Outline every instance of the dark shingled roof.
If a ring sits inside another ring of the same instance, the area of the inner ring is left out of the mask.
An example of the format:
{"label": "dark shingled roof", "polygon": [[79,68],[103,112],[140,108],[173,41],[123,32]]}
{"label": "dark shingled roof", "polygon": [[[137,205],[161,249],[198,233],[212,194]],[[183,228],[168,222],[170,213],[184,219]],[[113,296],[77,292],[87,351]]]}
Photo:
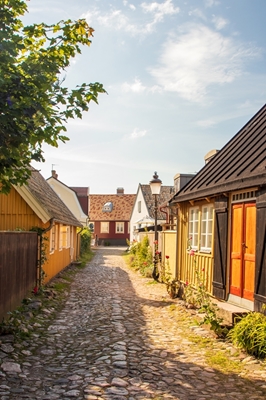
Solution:
{"label": "dark shingled roof", "polygon": [[78,226],[82,226],[80,223],[56,193],[50,186],[48,183],[36,169],[32,168],[32,173],[30,178],[28,181],[26,186],[32,195],[38,202],[47,213],[57,222],[69,225]]}
{"label": "dark shingled roof", "polygon": [[[161,188],[160,193],[157,198],[158,205],[158,209],[157,218],[160,220],[165,220],[165,213],[160,212],[160,206],[165,205],[170,199],[173,196],[174,192],[174,187],[172,186],[163,186],[162,184]],[[149,216],[152,218],[155,218],[155,206],[154,197],[151,192],[151,189],[149,184],[140,184],[141,189],[149,212]]]}
{"label": "dark shingled roof", "polygon": [[202,198],[227,192],[255,187],[255,186],[266,185],[266,105],[264,105],[238,133],[195,175],[190,182],[173,197],[172,203]]}

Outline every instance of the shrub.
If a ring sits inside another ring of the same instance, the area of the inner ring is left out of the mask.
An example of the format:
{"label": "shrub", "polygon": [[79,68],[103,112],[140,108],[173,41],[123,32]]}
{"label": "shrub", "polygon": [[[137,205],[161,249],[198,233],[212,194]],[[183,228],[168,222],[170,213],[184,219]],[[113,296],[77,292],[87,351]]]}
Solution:
{"label": "shrub", "polygon": [[147,234],[140,242],[132,241],[134,242],[130,243],[128,251],[129,251],[130,256],[128,260],[130,267],[134,268],[134,269],[139,271],[142,275],[146,277],[150,277],[152,276],[153,264],[153,259],[151,247],[150,248],[149,241]]}
{"label": "shrub", "polygon": [[81,230],[80,234],[81,240],[81,246],[80,253],[81,255],[90,250],[91,238],[91,232],[89,228],[85,227]]}
{"label": "shrub", "polygon": [[239,321],[234,326],[229,333],[228,337],[234,344],[243,349],[249,354],[254,356],[258,358],[266,358],[266,317],[262,314],[258,312],[250,312]]}

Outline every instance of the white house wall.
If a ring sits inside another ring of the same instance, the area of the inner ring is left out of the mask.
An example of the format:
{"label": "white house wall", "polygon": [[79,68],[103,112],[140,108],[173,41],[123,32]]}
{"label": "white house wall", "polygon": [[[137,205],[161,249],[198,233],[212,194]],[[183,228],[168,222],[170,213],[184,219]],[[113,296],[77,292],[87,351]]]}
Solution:
{"label": "white house wall", "polygon": [[59,181],[54,178],[48,178],[47,181],[52,188],[66,205],[75,217],[80,221],[83,226],[86,226],[88,222],[88,217],[83,211],[81,207],[77,197],[74,191]]}
{"label": "white house wall", "polygon": [[[140,186],[139,186],[135,202],[131,216],[130,223],[130,239],[131,243],[134,239],[138,241],[138,238],[134,236],[134,229],[139,227],[137,223],[136,225],[136,222],[150,214],[149,213],[149,212]],[[139,213],[139,210],[139,202],[141,202],[141,209]]]}

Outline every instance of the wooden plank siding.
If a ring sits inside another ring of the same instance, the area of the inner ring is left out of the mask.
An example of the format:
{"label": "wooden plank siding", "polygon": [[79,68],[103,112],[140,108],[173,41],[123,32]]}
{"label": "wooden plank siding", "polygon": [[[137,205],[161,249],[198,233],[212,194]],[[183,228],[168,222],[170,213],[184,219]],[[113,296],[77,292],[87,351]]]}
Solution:
{"label": "wooden plank siding", "polygon": [[44,227],[41,221],[30,207],[16,191],[13,187],[12,187],[9,195],[1,194],[0,197],[0,230],[28,230],[35,226],[40,227]]}
{"label": "wooden plank siding", "polygon": [[[8,195],[0,194],[0,230],[17,230],[28,231],[35,227],[45,229],[49,228],[49,222],[45,224],[40,219],[18,193],[13,187]],[[73,227],[73,244],[74,252],[71,260],[71,252],[70,247],[60,249],[58,248],[50,255],[50,231],[48,230],[45,235],[48,240],[44,241],[46,250],[46,256],[47,260],[43,267],[44,273],[45,271],[44,283],[46,283],[55,276],[63,269],[70,264],[73,259],[75,260],[78,256],[76,227]],[[58,242],[59,244],[59,237]]]}
{"label": "wooden plank siding", "polygon": [[22,299],[28,295],[36,285],[37,281],[37,269],[38,247],[38,237],[36,232],[0,232],[0,320],[6,316],[7,312],[12,311],[21,304]]}
{"label": "wooden plank siding", "polygon": [[196,276],[196,267],[202,275],[205,284],[208,292],[212,294],[213,263],[214,261],[213,252],[214,244],[212,238],[212,246],[211,253],[206,253],[198,251],[192,257],[189,253],[188,244],[188,215],[190,206],[189,203],[181,203],[179,213],[178,241],[177,264],[177,279],[184,283],[188,282],[189,284],[196,285],[197,281]]}

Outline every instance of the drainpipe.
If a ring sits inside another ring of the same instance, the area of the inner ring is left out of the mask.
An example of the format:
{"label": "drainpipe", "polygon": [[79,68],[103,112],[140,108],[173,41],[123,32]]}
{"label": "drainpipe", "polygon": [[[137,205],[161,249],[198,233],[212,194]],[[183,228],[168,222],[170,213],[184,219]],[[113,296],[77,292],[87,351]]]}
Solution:
{"label": "drainpipe", "polygon": [[162,206],[160,207],[159,208],[160,212],[161,212],[165,214],[166,214],[166,223],[170,222],[169,221],[169,215],[168,211],[164,211],[163,209],[167,207]]}

